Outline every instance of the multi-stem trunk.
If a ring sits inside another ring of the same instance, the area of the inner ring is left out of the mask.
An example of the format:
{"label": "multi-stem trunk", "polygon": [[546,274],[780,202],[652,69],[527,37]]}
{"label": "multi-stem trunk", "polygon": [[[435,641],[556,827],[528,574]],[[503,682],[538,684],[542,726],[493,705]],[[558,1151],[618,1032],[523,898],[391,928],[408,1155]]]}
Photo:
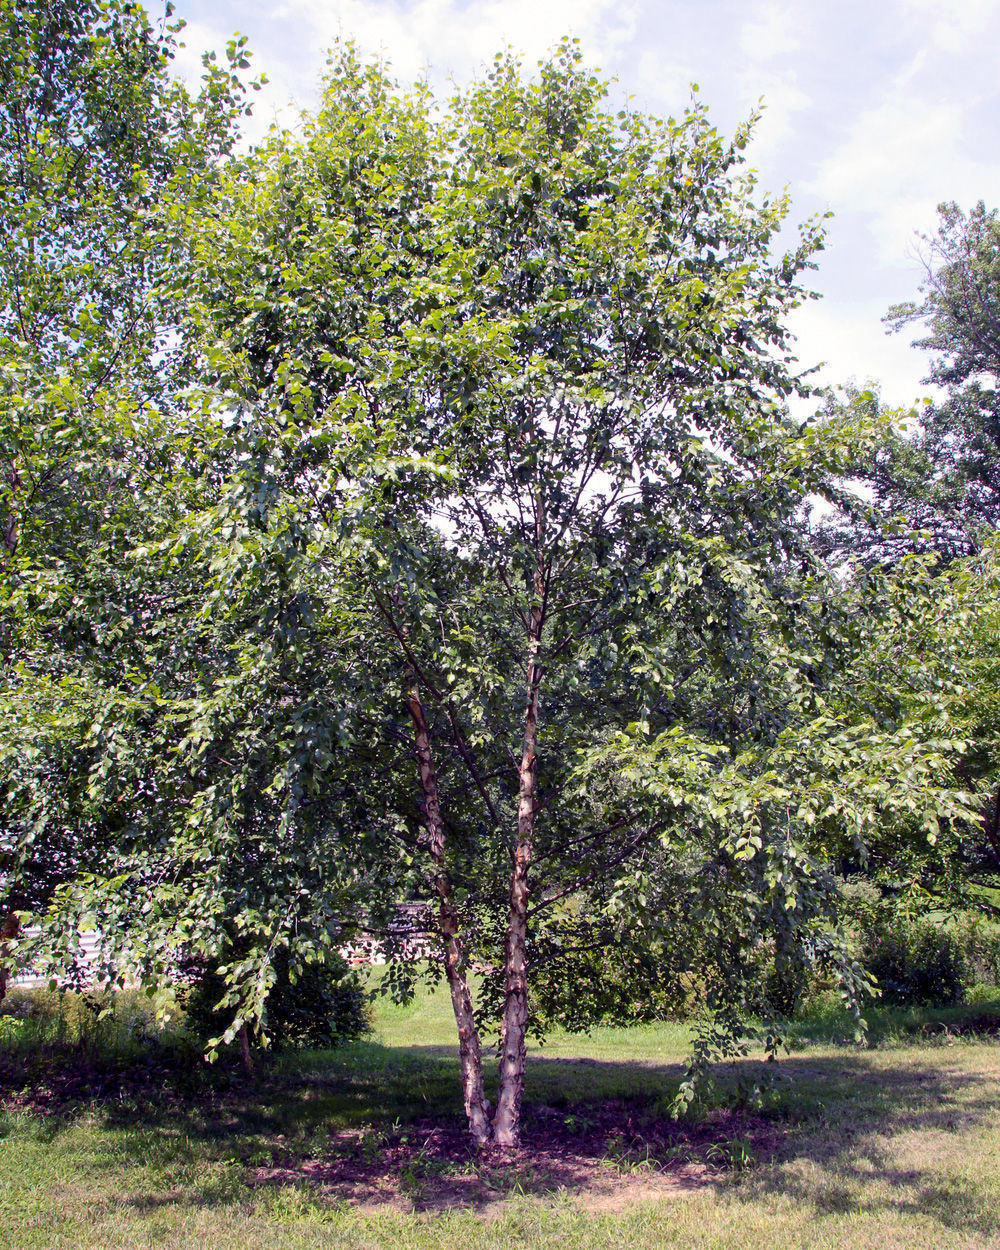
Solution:
{"label": "multi-stem trunk", "polygon": [[530,869],[534,842],[539,696],[542,673],[539,654],[544,616],[544,579],[540,566],[535,577],[536,601],[531,611],[529,635],[529,656],[526,677],[526,703],[523,746],[519,774],[519,795],[516,838],[510,884],[508,925],[505,948],[505,988],[500,1067],[500,1083],[494,1125],[494,1140],[499,1146],[516,1147],[519,1143],[520,1112],[524,1085],[528,1010],[527,925]]}
{"label": "multi-stem trunk", "polygon": [[481,1048],[468,984],[465,953],[444,860],[444,834],[438,781],[432,753],[430,735],[418,687],[415,680],[408,699],[415,736],[415,744],[421,785],[428,851],[434,867],[434,888],[438,898],[438,924],[445,943],[444,965],[458,1031],[460,1064],[465,1108],[471,1137],[477,1147],[487,1144],[490,1137],[489,1111],[483,1084]]}

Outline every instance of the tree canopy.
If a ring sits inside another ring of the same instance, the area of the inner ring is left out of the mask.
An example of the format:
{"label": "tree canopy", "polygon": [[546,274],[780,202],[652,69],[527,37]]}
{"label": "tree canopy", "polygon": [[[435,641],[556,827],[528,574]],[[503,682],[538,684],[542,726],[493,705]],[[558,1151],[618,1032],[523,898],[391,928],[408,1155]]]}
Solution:
{"label": "tree canopy", "polygon": [[0,305],[0,644],[5,720],[6,775],[2,858],[7,906],[37,913],[58,887],[95,862],[96,848],[115,842],[120,823],[88,790],[90,768],[107,766],[94,731],[106,709],[105,689],[126,686],[134,646],[127,626],[143,612],[129,583],[126,553],[143,533],[160,532],[183,486],[170,489],[183,424],[178,396],[185,376],[169,339],[177,319],[169,280],[182,216],[205,196],[247,104],[238,74],[244,51],[235,40],[224,68],[207,59],[201,91],[193,97],[169,75],[179,24],[152,25],[138,5],[99,2],[32,6],[13,0],[0,6],[0,262],[4,268]]}
{"label": "tree canopy", "polygon": [[982,200],[966,215],[954,202],[939,206],[939,231],[925,241],[923,300],[899,305],[890,311],[887,319],[896,330],[915,323],[925,325],[928,333],[914,344],[934,354],[926,380],[946,390],[946,399],[922,414],[920,443],[934,469],[934,476],[951,489],[954,507],[962,513],[968,526],[981,525],[995,530],[1000,522],[1000,416],[996,388],[1000,372],[1000,231],[996,210],[987,210]]}
{"label": "tree canopy", "polygon": [[[931,353],[930,369],[923,380],[943,391],[943,398],[927,399],[916,414],[882,413],[886,434],[877,444],[860,449],[855,475],[869,487],[870,499],[849,509],[850,521],[827,539],[869,562],[892,563],[908,552],[934,551],[949,560],[975,554],[1000,522],[1000,424],[997,393],[1000,364],[997,311],[1000,270],[1000,229],[996,212],[980,202],[966,214],[955,203],[940,204],[938,232],[920,239],[925,274],[920,298],[893,306],[884,320],[896,333],[915,325],[925,331],[913,345]],[[848,402],[874,416],[881,407],[876,391],[849,392]]]}

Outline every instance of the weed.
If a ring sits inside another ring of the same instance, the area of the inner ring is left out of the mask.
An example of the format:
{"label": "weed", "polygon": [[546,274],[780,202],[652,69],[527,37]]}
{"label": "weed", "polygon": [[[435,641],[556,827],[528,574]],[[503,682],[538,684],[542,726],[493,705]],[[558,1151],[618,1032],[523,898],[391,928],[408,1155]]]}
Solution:
{"label": "weed", "polygon": [[729,1141],[712,1143],[705,1152],[706,1163],[729,1172],[735,1177],[741,1176],[757,1167],[759,1161],[749,1142],[741,1138],[735,1138]]}
{"label": "weed", "polygon": [[370,1163],[376,1161],[380,1156],[389,1139],[389,1135],[386,1131],[375,1126],[371,1126],[360,1133],[358,1140],[358,1151],[362,1159]]}
{"label": "weed", "polygon": [[0,1015],[0,1045],[5,1047],[17,1043],[27,1023],[25,1019],[10,1015]]}
{"label": "weed", "polygon": [[597,1122],[593,1119],[583,1114],[568,1114],[563,1117],[564,1126],[572,1133],[581,1134],[587,1133],[595,1127]]}
{"label": "weed", "polygon": [[662,1171],[668,1163],[674,1161],[674,1151],[658,1152],[648,1141],[634,1140],[626,1144],[624,1137],[619,1134],[608,1139],[602,1162],[609,1164],[622,1174],[633,1174],[645,1171]]}

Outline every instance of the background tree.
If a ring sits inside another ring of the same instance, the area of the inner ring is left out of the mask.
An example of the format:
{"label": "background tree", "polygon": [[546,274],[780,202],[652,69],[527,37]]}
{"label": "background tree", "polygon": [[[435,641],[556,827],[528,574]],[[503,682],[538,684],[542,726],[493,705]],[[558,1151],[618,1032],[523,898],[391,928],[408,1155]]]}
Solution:
{"label": "background tree", "polygon": [[[940,205],[938,232],[921,240],[925,278],[921,288],[922,299],[899,304],[890,310],[885,320],[896,332],[915,324],[927,330],[914,344],[933,354],[926,382],[943,389],[945,398],[923,404],[917,414],[883,413],[887,436],[856,463],[856,476],[868,486],[871,498],[848,505],[849,521],[842,527],[826,525],[825,543],[872,561],[893,562],[908,552],[935,551],[949,559],[976,553],[983,538],[1000,525],[1000,402],[996,386],[1000,373],[1000,226],[996,213],[981,202],[966,214],[954,202]],[[881,407],[877,391],[848,392],[847,403],[874,416]]]}
{"label": "background tree", "polygon": [[923,301],[899,305],[886,318],[896,330],[913,323],[924,324],[929,332],[915,344],[935,354],[927,381],[947,390],[947,399],[922,415],[923,445],[939,476],[950,484],[958,506],[971,523],[996,528],[1000,520],[1000,404],[996,391],[1000,370],[1000,228],[996,210],[987,210],[982,200],[966,215],[954,202],[940,205],[938,232],[925,240]]}
{"label": "background tree", "polygon": [[868,874],[908,907],[962,908],[994,911],[998,866],[996,785],[998,768],[996,614],[996,541],[985,541],[979,553],[941,568],[937,555],[908,556],[891,570],[856,574],[846,593],[854,616],[856,643],[840,677],[837,704],[847,715],[869,715],[881,729],[908,735],[913,741],[950,740],[953,766],[968,799],[969,812],[953,820],[930,812],[929,837],[920,836],[915,812],[903,837],[899,826],[887,834],[876,826],[869,841]]}
{"label": "background tree", "polygon": [[[247,104],[236,72],[246,64],[240,40],[234,41],[225,67],[206,61],[202,90],[193,98],[168,73],[180,24],[151,24],[142,8],[114,0],[37,6],[11,0],[0,7],[0,361],[0,698],[5,726],[0,895],[7,908],[40,909],[58,884],[86,866],[104,828],[110,837],[118,822],[97,817],[97,803],[85,791],[97,744],[88,729],[130,666],[128,623],[155,608],[132,595],[123,555],[142,533],[159,529],[177,495],[165,487],[155,508],[137,508],[136,493],[169,479],[178,440],[166,431],[183,377],[169,351],[171,265],[183,214],[204,195]],[[32,759],[49,798],[24,805]]]}
{"label": "background tree", "polygon": [[[162,396],[170,371],[163,368],[163,273],[173,244],[159,213],[160,200],[203,194],[211,165],[232,141],[234,123],[245,107],[241,86],[231,70],[246,62],[240,43],[231,45],[232,64],[224,70],[208,62],[203,93],[193,101],[168,73],[180,24],[153,27],[139,6],[111,3],[26,5],[10,0],[0,13],[2,108],[0,112],[0,218],[4,280],[0,324],[4,368],[2,441],[5,465],[0,500],[0,528],[7,563],[25,543],[47,558],[79,545],[82,529],[95,523],[80,496],[108,491],[108,460],[121,453],[128,428],[119,428],[127,416],[137,424]],[[140,442],[134,429],[130,451]]]}
{"label": "background tree", "polygon": [[[267,999],[276,975],[327,963],[331,947],[345,941],[357,860],[344,859],[342,841],[360,835],[349,788],[317,796],[314,775],[328,771],[349,728],[349,665],[334,663],[343,622],[314,610],[324,570],[304,558],[309,535],[292,510],[274,509],[261,480],[299,440],[265,388],[253,420],[237,423],[211,386],[183,391],[210,367],[212,342],[186,336],[182,310],[192,303],[182,277],[191,274],[211,220],[222,200],[226,145],[212,146],[218,125],[228,137],[243,99],[234,71],[244,56],[237,40],[228,71],[206,66],[206,90],[198,102],[161,81],[179,115],[155,205],[135,208],[135,237],[122,225],[135,269],[128,292],[149,315],[127,340],[129,368],[115,367],[83,414],[99,423],[104,443],[81,433],[51,476],[69,482],[68,505],[94,524],[76,530],[67,515],[64,546],[19,540],[5,586],[16,648],[3,704],[9,730],[2,745],[4,877],[17,905],[43,924],[33,954],[61,972],[72,966],[81,924],[102,933],[101,971],[158,978],[176,969],[178,953],[227,977],[228,1039],[258,1021],[268,1036]],[[93,368],[112,351],[105,342],[87,345],[66,322],[64,339]],[[362,744],[355,733],[350,777],[366,775]],[[75,253],[68,246],[50,267],[74,277]],[[170,118],[152,110],[168,139]]]}

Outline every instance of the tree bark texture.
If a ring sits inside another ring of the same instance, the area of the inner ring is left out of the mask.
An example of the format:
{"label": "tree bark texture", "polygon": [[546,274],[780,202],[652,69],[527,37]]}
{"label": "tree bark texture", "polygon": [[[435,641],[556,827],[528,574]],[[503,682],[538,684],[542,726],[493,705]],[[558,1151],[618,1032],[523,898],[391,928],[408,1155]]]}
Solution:
{"label": "tree bark texture", "polygon": [[529,871],[533,854],[536,799],[539,693],[542,671],[538,660],[544,614],[544,583],[540,568],[536,576],[536,602],[530,617],[529,656],[526,678],[526,704],[523,747],[519,771],[519,794],[516,843],[514,849],[509,898],[510,907],[505,952],[505,992],[500,1065],[500,1082],[494,1126],[494,1139],[497,1145],[515,1148],[519,1143],[520,1112],[524,1085],[528,1007],[527,962],[527,920],[529,889]]}
{"label": "tree bark texture", "polygon": [[242,1062],[246,1075],[251,1078],[254,1076],[254,1066],[248,1031],[245,1025],[240,1027],[239,1038]]}
{"label": "tree bark texture", "polygon": [[444,863],[444,832],[437,775],[433,760],[430,735],[418,688],[415,681],[407,698],[414,727],[416,752],[421,785],[428,851],[434,866],[434,887],[438,897],[438,918],[440,930],[445,942],[445,969],[458,1031],[460,1064],[465,1109],[471,1138],[478,1147],[490,1141],[489,1107],[484,1092],[481,1049],[466,973],[464,946],[459,933],[458,917],[451,899],[451,887]]}
{"label": "tree bark texture", "polygon": [[7,960],[8,941],[18,938],[20,925],[16,916],[11,912],[0,926],[0,1002],[6,997],[8,980],[10,971]]}
{"label": "tree bark texture", "polygon": [[13,558],[18,547],[18,533],[15,509],[16,498],[21,484],[21,480],[14,463],[12,462],[9,476],[10,488],[9,514],[5,521],[0,525],[0,549],[6,557]]}

